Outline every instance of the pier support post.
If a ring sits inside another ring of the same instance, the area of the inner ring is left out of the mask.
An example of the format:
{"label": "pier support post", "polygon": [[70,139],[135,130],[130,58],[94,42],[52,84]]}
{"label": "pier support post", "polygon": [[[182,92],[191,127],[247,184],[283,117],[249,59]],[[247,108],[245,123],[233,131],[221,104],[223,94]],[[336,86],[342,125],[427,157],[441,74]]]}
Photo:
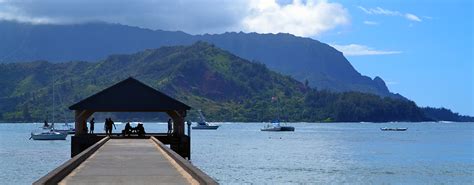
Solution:
{"label": "pier support post", "polygon": [[173,138],[176,138],[178,141],[173,142],[170,146],[171,149],[180,155],[184,158],[189,158],[190,156],[190,144],[189,139],[190,138],[185,135],[185,123],[186,111],[168,111],[167,113],[173,120]]}

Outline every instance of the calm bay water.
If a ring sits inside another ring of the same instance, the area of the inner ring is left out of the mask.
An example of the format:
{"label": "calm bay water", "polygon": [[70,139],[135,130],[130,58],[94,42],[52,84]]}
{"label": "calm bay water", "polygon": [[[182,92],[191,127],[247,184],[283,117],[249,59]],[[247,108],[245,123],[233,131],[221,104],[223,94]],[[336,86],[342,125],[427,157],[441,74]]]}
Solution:
{"label": "calm bay water", "polygon": [[[267,184],[339,184],[343,183],[356,184],[474,184],[474,123],[290,123],[296,128],[296,132],[259,132],[264,123],[224,123],[217,131],[192,130],[192,163],[223,184],[240,184],[244,183]],[[28,140],[30,131],[42,125],[30,123],[26,124],[0,124],[0,184],[29,184],[69,159],[70,153],[70,137],[65,141],[38,141]],[[148,132],[165,132],[166,123],[144,123]],[[381,132],[379,127],[409,127],[407,132]],[[125,125],[118,125],[117,132]],[[98,123],[95,129],[103,127]]]}

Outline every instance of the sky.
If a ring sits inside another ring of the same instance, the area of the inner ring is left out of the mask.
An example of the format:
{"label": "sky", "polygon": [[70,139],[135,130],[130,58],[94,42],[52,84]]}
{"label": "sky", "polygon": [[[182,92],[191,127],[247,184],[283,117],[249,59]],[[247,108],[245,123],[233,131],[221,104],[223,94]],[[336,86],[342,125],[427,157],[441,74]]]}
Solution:
{"label": "sky", "polygon": [[474,116],[474,39],[473,34],[474,0],[420,0],[416,1],[372,0],[357,0],[353,1],[335,0],[187,0],[70,0],[66,1],[60,0],[0,0],[0,19],[41,24],[70,24],[97,21],[103,21],[147,28],[174,31],[178,30],[193,34],[216,33],[235,31],[266,33],[289,33],[299,36],[312,38],[329,44],[342,52],[359,72],[370,77],[381,76],[392,92],[399,93],[415,102],[420,106],[445,107],[461,114]]}

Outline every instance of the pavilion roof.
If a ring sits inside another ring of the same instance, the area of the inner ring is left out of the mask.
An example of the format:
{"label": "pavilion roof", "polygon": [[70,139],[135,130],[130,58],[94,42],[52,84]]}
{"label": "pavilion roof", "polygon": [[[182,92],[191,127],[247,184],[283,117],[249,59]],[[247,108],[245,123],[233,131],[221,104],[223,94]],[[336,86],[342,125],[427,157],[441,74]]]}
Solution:
{"label": "pavilion roof", "polygon": [[72,110],[90,110],[98,112],[162,112],[176,110],[189,110],[191,107],[159,91],[131,77],[130,77],[122,81],[95,94],[69,107]]}

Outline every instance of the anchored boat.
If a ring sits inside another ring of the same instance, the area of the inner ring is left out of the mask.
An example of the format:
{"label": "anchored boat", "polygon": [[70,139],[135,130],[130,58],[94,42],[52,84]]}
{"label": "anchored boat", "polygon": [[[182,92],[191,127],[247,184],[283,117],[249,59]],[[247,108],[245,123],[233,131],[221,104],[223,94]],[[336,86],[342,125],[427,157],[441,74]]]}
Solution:
{"label": "anchored boat", "polygon": [[75,133],[75,129],[74,127],[70,125],[66,122],[60,129],[52,129],[55,131],[68,134],[73,134]]}
{"label": "anchored boat", "polygon": [[72,127],[68,127],[67,130],[61,130],[55,129],[54,125],[55,115],[55,90],[54,81],[55,79],[53,74],[52,92],[53,91],[52,97],[53,111],[53,115],[52,113],[53,118],[53,122],[50,124],[48,124],[47,119],[44,121],[44,125],[37,130],[32,131],[30,139],[37,140],[65,140]]}
{"label": "anchored boat", "polygon": [[211,125],[207,122],[206,122],[205,118],[202,113],[201,110],[198,110],[199,116],[199,121],[198,121],[196,126],[193,126],[192,129],[210,130],[214,130],[218,129],[219,125]]}
{"label": "anchored boat", "polygon": [[293,131],[296,129],[292,126],[281,125],[279,119],[280,121],[280,114],[281,110],[279,105],[278,104],[278,100],[277,96],[274,96],[271,98],[272,102],[275,102],[277,108],[277,112],[276,114],[277,118],[270,123],[264,126],[265,127],[259,130],[264,131],[277,131],[275,132],[284,131]]}
{"label": "anchored boat", "polygon": [[391,128],[383,127],[385,128],[380,128],[381,131],[405,131],[409,128]]}
{"label": "anchored boat", "polygon": [[265,125],[264,128],[261,129],[261,131],[293,131],[296,129],[292,126],[282,126],[279,121],[275,120],[277,121],[272,121],[272,123],[270,124]]}
{"label": "anchored boat", "polygon": [[46,130],[46,129],[44,130],[35,132],[31,132],[31,136],[30,139],[37,140],[65,140],[67,136],[67,133],[55,131],[51,129],[52,130]]}

